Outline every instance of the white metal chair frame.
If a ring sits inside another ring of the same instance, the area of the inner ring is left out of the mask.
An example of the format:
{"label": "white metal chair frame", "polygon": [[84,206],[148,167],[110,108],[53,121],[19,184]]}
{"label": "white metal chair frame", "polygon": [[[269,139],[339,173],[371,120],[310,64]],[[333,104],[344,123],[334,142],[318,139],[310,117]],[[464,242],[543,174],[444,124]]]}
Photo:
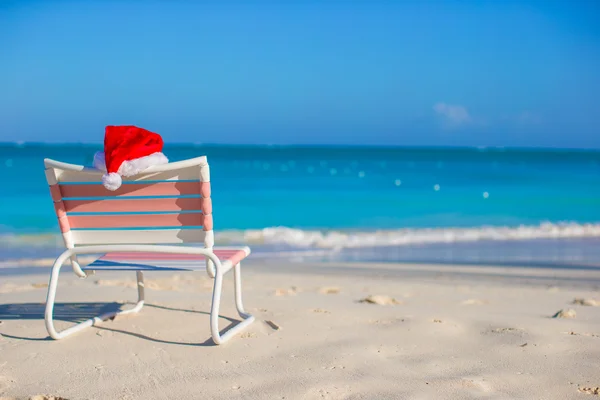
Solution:
{"label": "white metal chair frame", "polygon": [[[130,245],[109,244],[105,245],[92,245],[75,247],[71,244],[67,244],[67,248],[56,260],[53,265],[48,289],[45,312],[45,326],[51,338],[58,340],[117,316],[137,313],[143,308],[145,299],[145,291],[142,271],[136,270],[138,295],[138,301],[133,308],[105,313],[86,320],[59,332],[54,327],[53,314],[58,281],[61,269],[66,259],[71,259],[73,272],[80,278],[86,278],[88,273],[82,270],[76,256],[82,254],[96,254],[112,252],[134,252],[202,255],[207,258],[206,269],[209,276],[214,279],[211,309],[210,314],[210,331],[214,343],[218,345],[224,343],[254,322],[255,317],[245,311],[242,300],[241,285],[241,262],[234,265],[228,262],[223,264],[214,252],[212,246],[207,248],[136,244]],[[224,275],[232,269],[234,273],[234,287],[235,303],[237,311],[242,320],[222,335],[219,329],[219,312],[223,280]],[[182,162],[167,164],[161,169],[152,167],[145,172],[163,171],[183,166],[193,160],[187,160]],[[46,165],[53,165],[75,171],[82,170],[84,167],[47,160]]]}

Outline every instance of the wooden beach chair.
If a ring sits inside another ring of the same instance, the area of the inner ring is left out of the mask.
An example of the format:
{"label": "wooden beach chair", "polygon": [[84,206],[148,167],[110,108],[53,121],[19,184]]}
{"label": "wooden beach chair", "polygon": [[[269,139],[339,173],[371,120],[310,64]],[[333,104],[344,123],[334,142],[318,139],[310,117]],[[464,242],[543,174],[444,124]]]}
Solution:
{"label": "wooden beach chair", "polygon": [[[242,300],[240,262],[251,253],[249,247],[233,248],[214,248],[214,240],[209,166],[205,156],[151,167],[140,174],[129,178],[123,177],[123,185],[115,191],[108,191],[102,184],[103,171],[48,159],[44,160],[46,177],[66,249],[56,260],[52,268],[45,311],[45,322],[49,335],[54,339],[60,339],[116,316],[139,312],[144,304],[144,290],[143,271],[196,271],[205,269],[214,282],[210,315],[210,331],[215,344],[222,344],[254,321],[254,317],[244,311]],[[138,295],[137,304],[131,309],[112,312],[94,317],[60,332],[56,331],[53,321],[53,311],[59,273],[66,260],[70,260],[74,273],[83,279],[94,271],[136,271]],[[223,276],[233,269],[236,307],[242,321],[223,334],[219,332],[218,320]],[[83,254],[104,254],[91,264],[82,267],[76,258]]]}

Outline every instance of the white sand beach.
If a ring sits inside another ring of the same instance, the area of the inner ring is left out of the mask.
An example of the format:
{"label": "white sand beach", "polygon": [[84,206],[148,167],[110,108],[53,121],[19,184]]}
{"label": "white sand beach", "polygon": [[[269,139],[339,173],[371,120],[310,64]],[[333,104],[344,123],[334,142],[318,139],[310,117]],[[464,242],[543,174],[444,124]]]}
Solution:
{"label": "white sand beach", "polygon": [[[600,269],[579,270],[503,267],[372,264],[333,264],[267,263],[255,261],[243,264],[245,308],[258,318],[243,334],[218,347],[211,342],[209,328],[211,279],[199,273],[147,273],[146,305],[140,314],[118,318],[57,342],[47,338],[43,317],[48,275],[0,276],[0,398],[9,399],[393,399],[596,399],[600,380]],[[73,316],[90,316],[135,299],[135,273],[99,273],[81,281],[66,268],[60,281],[55,314],[59,329],[72,324]],[[221,320],[224,327],[237,317],[233,304],[232,275],[226,277]],[[562,309],[571,318],[551,318]]]}

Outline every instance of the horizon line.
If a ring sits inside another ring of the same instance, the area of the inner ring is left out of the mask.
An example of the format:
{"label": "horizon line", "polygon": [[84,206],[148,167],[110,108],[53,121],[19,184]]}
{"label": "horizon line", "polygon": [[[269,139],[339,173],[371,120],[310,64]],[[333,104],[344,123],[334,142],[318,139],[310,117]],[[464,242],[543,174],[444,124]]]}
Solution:
{"label": "horizon line", "polygon": [[[260,148],[367,148],[382,149],[386,148],[397,149],[463,149],[486,150],[488,149],[497,150],[507,149],[512,150],[569,150],[592,151],[600,151],[600,147],[571,147],[549,146],[521,146],[499,145],[411,145],[389,144],[247,144],[215,143],[184,142],[171,142],[164,147],[191,145],[198,147],[237,147]],[[93,142],[54,142],[32,141],[0,141],[0,146],[23,147],[30,145],[67,146],[103,146],[103,141]]]}

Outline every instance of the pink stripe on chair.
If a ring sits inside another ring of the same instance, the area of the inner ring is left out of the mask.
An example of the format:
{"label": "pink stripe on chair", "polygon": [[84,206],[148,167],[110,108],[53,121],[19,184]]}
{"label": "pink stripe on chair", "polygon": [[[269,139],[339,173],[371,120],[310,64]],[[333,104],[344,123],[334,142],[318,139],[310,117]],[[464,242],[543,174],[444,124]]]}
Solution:
{"label": "pink stripe on chair", "polygon": [[201,199],[201,209],[203,213],[203,214],[207,215],[212,214],[212,201],[210,197],[206,197]]}
{"label": "pink stripe on chair", "polygon": [[94,200],[64,200],[65,208],[67,212],[78,212],[82,213],[87,212],[91,213],[106,212],[140,212],[173,211],[181,211],[204,210],[206,200],[209,204],[211,199],[195,198],[156,198],[152,199]]}
{"label": "pink stripe on chair", "polygon": [[210,182],[200,182],[200,192],[201,196],[205,198],[209,198],[211,195],[211,187]]}
{"label": "pink stripe on chair", "polygon": [[109,228],[160,227],[202,226],[204,223],[204,218],[203,214],[197,213],[188,213],[186,214],[139,214],[115,215],[71,216],[68,218],[71,229]]}
{"label": "pink stripe on chair", "polygon": [[62,233],[65,233],[70,231],[70,223],[67,217],[66,216],[58,218],[59,226]]}
{"label": "pink stripe on chair", "polygon": [[[247,257],[247,255],[244,251],[240,251],[227,257],[227,260],[231,262],[234,266],[236,265],[245,258]],[[220,259],[222,258],[219,254],[218,250],[215,252],[219,258]]]}
{"label": "pink stripe on chair", "polygon": [[204,220],[202,226],[203,224],[203,229],[204,231],[208,231],[213,230],[213,219],[212,214],[209,214],[204,216]]}
{"label": "pink stripe on chair", "polygon": [[54,202],[54,206],[56,214],[59,219],[65,217],[66,217],[67,214],[66,213],[65,206],[63,201],[59,201],[55,203]]}
{"label": "pink stripe on chair", "polygon": [[189,195],[200,194],[199,182],[159,182],[157,183],[131,184],[124,183],[120,188],[115,191],[110,191],[100,184],[62,185],[61,184],[60,189],[63,197],[106,197],[129,196],[168,196]]}
{"label": "pink stripe on chair", "polygon": [[[171,254],[167,253],[147,253],[141,252],[137,253],[108,253],[97,260],[117,262],[128,263],[137,261],[139,262],[160,264],[161,261],[170,261],[174,262],[181,261],[204,261],[206,256],[200,255]],[[214,254],[222,261],[230,261],[234,266],[247,257],[247,253],[242,249],[215,249]]]}
{"label": "pink stripe on chair", "polygon": [[62,198],[62,196],[60,188],[58,184],[54,184],[49,186],[52,200],[54,201],[52,202],[57,202],[61,200]]}

